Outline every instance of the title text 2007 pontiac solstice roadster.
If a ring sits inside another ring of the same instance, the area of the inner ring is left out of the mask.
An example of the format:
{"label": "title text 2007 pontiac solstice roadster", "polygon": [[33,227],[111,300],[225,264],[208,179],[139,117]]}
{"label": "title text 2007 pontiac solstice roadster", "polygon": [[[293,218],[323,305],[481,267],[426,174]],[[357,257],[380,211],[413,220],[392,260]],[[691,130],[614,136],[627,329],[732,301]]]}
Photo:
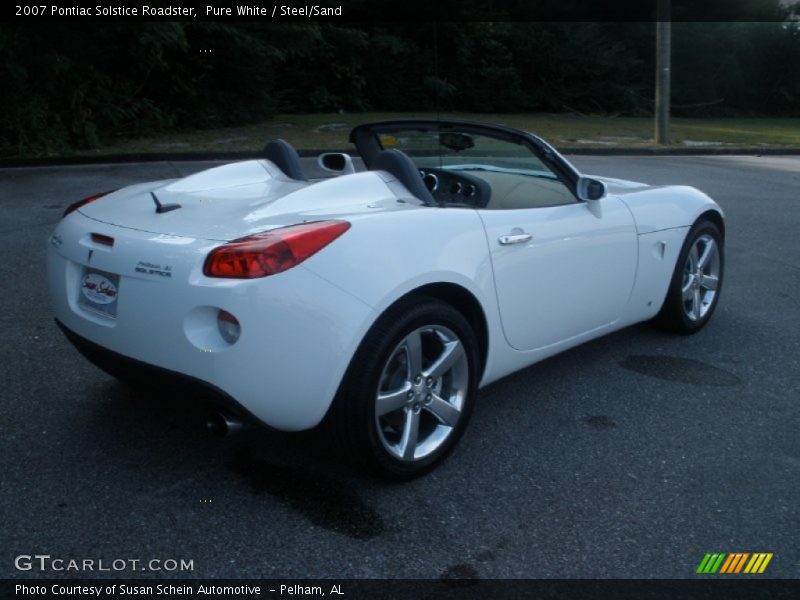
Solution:
{"label": "title text 2007 pontiac solstice roadster", "polygon": [[218,427],[236,425],[246,416],[286,431],[309,429],[326,419],[345,447],[378,473],[403,479],[424,473],[448,455],[464,431],[480,387],[563,350],[631,324],[651,319],[677,332],[694,333],[705,325],[717,304],[722,283],[725,225],[720,207],[697,189],[679,186],[657,187],[622,180],[583,176],[554,149],[535,135],[500,126],[449,120],[408,120],[359,125],[350,135],[367,170],[356,173],[349,155],[330,153],[318,157],[321,166],[339,176],[309,182],[295,150],[279,139],[266,146],[263,159],[223,165],[181,179],[143,183],[86,199],[70,207],[49,240],[48,279],[57,321],[69,339],[91,360],[117,377],[148,370],[201,385],[225,401]]}

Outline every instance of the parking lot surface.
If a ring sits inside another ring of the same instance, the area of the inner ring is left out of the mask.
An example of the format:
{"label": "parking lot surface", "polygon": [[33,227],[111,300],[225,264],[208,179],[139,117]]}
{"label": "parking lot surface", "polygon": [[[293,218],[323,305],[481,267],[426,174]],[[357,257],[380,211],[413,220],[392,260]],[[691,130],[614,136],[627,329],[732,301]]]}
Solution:
{"label": "parking lot surface", "polygon": [[[209,163],[167,163],[0,169],[1,392],[0,578],[39,575],[14,569],[15,555],[44,554],[67,559],[192,559],[191,577],[480,577],[691,577],[706,552],[774,552],[768,571],[772,577],[800,577],[800,227],[800,157],[577,157],[573,159],[581,171],[659,184],[690,184],[717,199],[727,214],[727,275],[717,312],[702,333],[676,338],[641,324],[579,347],[508,377],[482,390],[468,431],[451,458],[430,475],[407,484],[393,484],[369,479],[340,462],[324,437],[312,432],[292,435],[257,429],[224,440],[207,435],[188,398],[156,397],[132,391],[87,363],[67,342],[53,322],[45,287],[44,258],[47,238],[66,205],[90,194],[146,180],[181,176],[205,167]],[[155,575],[125,572],[130,577]]]}

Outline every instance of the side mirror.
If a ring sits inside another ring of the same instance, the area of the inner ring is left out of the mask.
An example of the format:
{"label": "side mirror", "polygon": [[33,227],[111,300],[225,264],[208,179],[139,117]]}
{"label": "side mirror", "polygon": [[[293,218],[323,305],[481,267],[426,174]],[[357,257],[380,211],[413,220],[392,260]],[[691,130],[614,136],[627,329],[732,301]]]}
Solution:
{"label": "side mirror", "polygon": [[317,161],[319,166],[326,171],[342,175],[355,173],[355,169],[352,158],[346,153],[331,152],[324,153],[319,156]]}
{"label": "side mirror", "polygon": [[607,191],[606,184],[601,181],[588,177],[582,176],[578,179],[577,186],[577,196],[584,201],[596,201],[605,197]]}

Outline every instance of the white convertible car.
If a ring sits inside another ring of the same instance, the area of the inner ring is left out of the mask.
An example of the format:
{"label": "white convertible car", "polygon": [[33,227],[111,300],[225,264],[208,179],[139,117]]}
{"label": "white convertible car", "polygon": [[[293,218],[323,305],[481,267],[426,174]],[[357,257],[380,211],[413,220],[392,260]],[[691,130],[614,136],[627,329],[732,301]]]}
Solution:
{"label": "white convertible car", "polygon": [[212,427],[227,432],[252,419],[286,431],[304,430],[325,422],[354,456],[379,473],[401,479],[422,474],[446,457],[465,430],[479,387],[578,344],[632,324],[652,319],[675,332],[692,333],[703,327],[715,309],[722,283],[725,225],[720,207],[699,190],[681,186],[658,187],[622,180],[584,176],[540,137],[506,127],[453,120],[408,120],[359,125],[350,135],[367,170],[356,173],[350,155],[327,152],[318,163],[335,177],[309,181],[294,148],[279,139],[266,145],[263,158],[216,167],[181,179],[143,183],[85,199],[69,207],[49,240],[48,278],[56,320],[70,341],[90,360],[113,375],[128,380],[179,379],[186,390],[204,389],[223,407],[208,420]]}

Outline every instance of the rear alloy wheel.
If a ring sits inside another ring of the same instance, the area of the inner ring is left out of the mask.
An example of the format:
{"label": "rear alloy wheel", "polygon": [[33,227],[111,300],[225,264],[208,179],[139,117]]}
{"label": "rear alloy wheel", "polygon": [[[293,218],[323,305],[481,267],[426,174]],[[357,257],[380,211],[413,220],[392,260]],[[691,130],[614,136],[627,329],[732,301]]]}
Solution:
{"label": "rear alloy wheel", "polygon": [[469,366],[462,342],[455,333],[442,325],[431,325],[416,329],[407,335],[394,351],[384,366],[375,399],[375,423],[380,440],[386,450],[398,460],[415,461],[429,456],[444,444],[455,429],[461,417],[469,385]]}
{"label": "rear alloy wheel", "polygon": [[357,458],[379,474],[398,479],[409,479],[425,473],[443,459],[454,447],[464,430],[470,415],[477,386],[477,345],[473,331],[464,317],[451,306],[435,300],[417,297],[390,311],[369,332],[354,358],[332,410],[336,431]]}
{"label": "rear alloy wheel", "polygon": [[690,231],[679,256],[667,296],[656,322],[664,328],[681,333],[691,334],[700,330],[708,321],[716,306],[721,291],[724,268],[724,254],[721,234],[713,223],[706,221],[699,221]]}

